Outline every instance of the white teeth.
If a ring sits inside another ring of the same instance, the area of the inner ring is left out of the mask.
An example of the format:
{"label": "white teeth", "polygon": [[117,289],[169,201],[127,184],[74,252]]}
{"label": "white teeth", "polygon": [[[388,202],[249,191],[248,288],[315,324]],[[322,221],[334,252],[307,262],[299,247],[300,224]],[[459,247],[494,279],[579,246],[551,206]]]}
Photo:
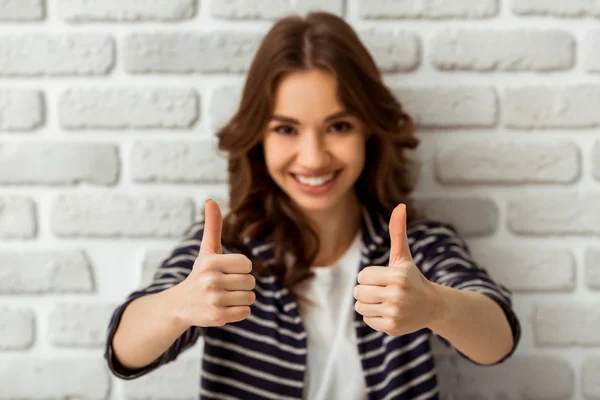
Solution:
{"label": "white teeth", "polygon": [[334,173],[330,173],[330,174],[318,177],[304,177],[296,175],[295,176],[298,181],[303,184],[310,186],[314,186],[314,187],[323,185],[327,183],[333,179],[334,175]]}

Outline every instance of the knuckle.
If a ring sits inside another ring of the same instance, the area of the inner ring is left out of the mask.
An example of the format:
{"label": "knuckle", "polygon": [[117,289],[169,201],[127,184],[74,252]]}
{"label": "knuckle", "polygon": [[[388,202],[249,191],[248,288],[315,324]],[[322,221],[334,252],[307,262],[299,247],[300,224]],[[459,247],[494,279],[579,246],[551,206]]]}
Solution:
{"label": "knuckle", "polygon": [[215,325],[223,326],[225,322],[224,319],[223,311],[217,308],[214,308],[209,311],[208,317],[211,322]]}
{"label": "knuckle", "polygon": [[202,273],[201,280],[202,284],[205,288],[212,289],[218,287],[218,286],[220,279],[220,274],[218,274],[214,272],[207,272],[203,274]]}
{"label": "knuckle", "polygon": [[214,257],[203,257],[201,261],[202,269],[207,270],[217,269],[218,267],[219,261],[218,263],[218,258]]}
{"label": "knuckle", "polygon": [[395,318],[400,316],[400,308],[397,306],[393,305],[389,305],[387,308],[386,312],[388,316]]}
{"label": "knuckle", "polygon": [[397,324],[395,320],[391,318],[384,318],[382,322],[382,327],[384,330],[389,332],[392,331],[396,330],[397,326]]}
{"label": "knuckle", "polygon": [[221,296],[218,292],[211,290],[206,295],[206,300],[208,304],[212,306],[216,306],[220,304]]}
{"label": "knuckle", "polygon": [[385,296],[387,300],[392,302],[396,302],[400,301],[403,295],[403,291],[402,290],[399,286],[394,285],[388,287],[385,293]]}
{"label": "knuckle", "polygon": [[405,286],[407,282],[407,278],[406,274],[402,271],[393,269],[395,270],[390,274],[390,281],[392,285],[396,285],[399,287],[405,287]]}

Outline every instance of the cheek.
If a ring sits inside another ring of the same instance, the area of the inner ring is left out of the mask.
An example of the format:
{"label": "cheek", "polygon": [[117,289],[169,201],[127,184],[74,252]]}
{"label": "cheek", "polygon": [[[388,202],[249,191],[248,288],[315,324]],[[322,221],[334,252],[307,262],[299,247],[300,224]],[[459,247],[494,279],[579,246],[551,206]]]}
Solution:
{"label": "cheek", "polygon": [[266,166],[268,171],[272,176],[278,173],[285,163],[285,154],[284,149],[279,142],[278,138],[270,135],[265,138],[263,143],[263,147],[265,159]]}
{"label": "cheek", "polygon": [[358,136],[344,146],[345,152],[344,159],[349,166],[360,174],[364,167],[366,159],[365,150],[366,152],[365,142],[363,138]]}

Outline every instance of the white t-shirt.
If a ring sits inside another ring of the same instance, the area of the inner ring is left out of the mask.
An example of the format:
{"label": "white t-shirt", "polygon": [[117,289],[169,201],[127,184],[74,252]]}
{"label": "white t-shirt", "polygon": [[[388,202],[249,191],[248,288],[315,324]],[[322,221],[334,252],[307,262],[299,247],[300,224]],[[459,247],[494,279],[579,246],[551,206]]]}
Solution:
{"label": "white t-shirt", "polygon": [[295,289],[299,311],[307,334],[308,350],[305,380],[304,398],[310,400],[359,400],[366,399],[366,389],[361,362],[358,352],[356,335],[354,325],[354,298],[353,293],[357,277],[360,258],[361,244],[360,235],[357,235],[352,244],[346,252],[334,266],[312,268],[316,277],[303,282]]}

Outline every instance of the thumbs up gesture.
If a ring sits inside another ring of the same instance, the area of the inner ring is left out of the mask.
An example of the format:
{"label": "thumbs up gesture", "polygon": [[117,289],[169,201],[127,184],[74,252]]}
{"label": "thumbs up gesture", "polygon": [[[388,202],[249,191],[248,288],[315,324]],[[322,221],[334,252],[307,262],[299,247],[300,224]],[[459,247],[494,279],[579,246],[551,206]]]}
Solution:
{"label": "thumbs up gesture", "polygon": [[438,309],[439,296],[432,283],[425,278],[415,264],[409,248],[406,230],[406,209],[405,205],[399,205],[394,210],[390,219],[389,230],[391,240],[389,262],[389,267],[375,266],[368,266],[361,271],[358,276],[359,284],[355,287],[354,296],[356,300],[355,307],[356,311],[362,315],[365,323],[375,330],[387,333],[392,336],[397,336],[417,331],[428,326]]}
{"label": "thumbs up gesture", "polygon": [[204,231],[200,250],[191,272],[179,285],[177,296],[179,300],[176,313],[179,319],[187,326],[221,326],[227,323],[243,320],[250,315],[250,305],[254,303],[255,297],[253,290],[255,286],[255,278],[251,275],[252,267],[251,261],[246,256],[239,254],[222,254],[221,242],[222,222],[221,212],[218,205],[214,201],[210,200],[206,203]]}

